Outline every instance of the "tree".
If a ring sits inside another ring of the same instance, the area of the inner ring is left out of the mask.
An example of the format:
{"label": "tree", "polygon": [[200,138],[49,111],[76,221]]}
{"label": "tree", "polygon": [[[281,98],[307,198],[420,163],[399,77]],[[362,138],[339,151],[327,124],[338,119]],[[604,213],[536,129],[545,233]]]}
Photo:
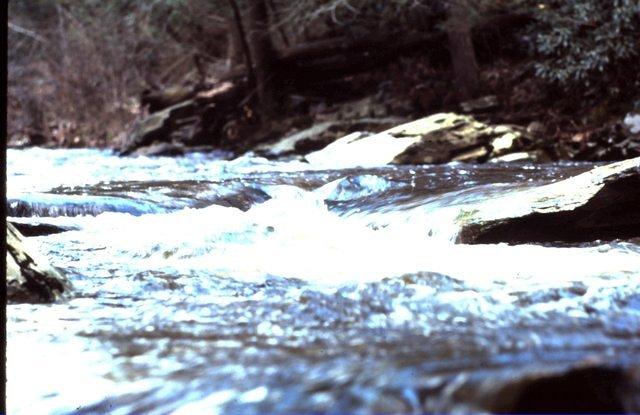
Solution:
{"label": "tree", "polygon": [[469,18],[470,6],[467,0],[450,0],[449,13],[447,24],[447,33],[451,58],[455,79],[455,83],[459,100],[467,100],[473,98],[478,89],[478,67],[471,35],[471,26]]}
{"label": "tree", "polygon": [[267,5],[265,0],[251,0],[248,12],[250,32],[248,39],[252,57],[255,67],[256,86],[258,98],[262,115],[267,116],[273,114],[276,102],[275,96],[276,74],[276,54],[271,39],[269,29],[269,15]]}

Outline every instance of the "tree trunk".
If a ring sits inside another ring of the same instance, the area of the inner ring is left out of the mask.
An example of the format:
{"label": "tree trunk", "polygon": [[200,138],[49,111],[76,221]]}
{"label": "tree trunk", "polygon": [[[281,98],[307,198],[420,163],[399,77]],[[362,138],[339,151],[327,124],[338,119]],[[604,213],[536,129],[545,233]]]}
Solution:
{"label": "tree trunk", "polygon": [[49,136],[45,115],[41,105],[33,96],[29,95],[26,101],[25,109],[28,119],[27,134],[32,145],[38,145],[43,144],[50,139],[50,134]]}
{"label": "tree trunk", "polygon": [[288,38],[285,32],[278,9],[275,3],[271,0],[267,0],[267,4],[271,12],[273,20],[273,23],[277,29],[283,46],[285,47],[289,47],[290,43]]}
{"label": "tree trunk", "polygon": [[468,15],[472,9],[467,0],[451,0],[447,28],[450,52],[454,73],[457,92],[459,100],[467,100],[473,98],[478,89],[478,67],[471,35],[471,26]]}
{"label": "tree trunk", "polygon": [[250,87],[254,89],[256,82],[256,78],[254,72],[252,59],[251,54],[243,24],[241,15],[237,4],[235,0],[228,0],[229,3],[233,11],[235,22],[235,29],[237,33],[237,39],[239,42],[239,44],[242,48],[245,59],[246,68]]}
{"label": "tree trunk", "polygon": [[277,59],[275,51],[269,33],[269,20],[267,5],[265,0],[252,0],[249,7],[249,13],[250,29],[249,42],[252,56],[255,67],[256,83],[258,98],[260,104],[261,114],[268,118],[275,110],[275,87],[276,83],[275,70]]}
{"label": "tree trunk", "polygon": [[234,19],[228,19],[227,25],[228,29],[227,35],[228,39],[227,52],[227,64],[228,70],[231,70],[235,67],[243,63],[243,53],[242,40],[241,35],[236,22]]}

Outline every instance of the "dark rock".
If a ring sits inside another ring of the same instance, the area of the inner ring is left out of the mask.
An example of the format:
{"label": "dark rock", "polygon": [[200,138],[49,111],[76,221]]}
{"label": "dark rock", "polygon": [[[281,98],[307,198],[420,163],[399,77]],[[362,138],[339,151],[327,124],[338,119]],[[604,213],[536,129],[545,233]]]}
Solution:
{"label": "dark rock", "polygon": [[638,395],[640,388],[637,373],[638,367],[622,367],[599,362],[584,362],[568,367],[548,367],[507,371],[499,375],[482,378],[473,375],[450,390],[452,400],[466,406],[471,412],[486,411],[493,413],[637,413],[639,404]]}
{"label": "dark rock", "polygon": [[624,390],[628,388],[631,382],[627,374],[621,368],[598,367],[575,368],[564,373],[542,376],[524,383],[513,405],[504,412],[515,413],[547,413],[551,412],[592,413],[625,413],[629,408],[625,408]]}
{"label": "dark rock", "polygon": [[[128,133],[121,148],[120,155],[129,155],[138,149],[158,143],[178,143],[187,146],[196,146],[218,144],[221,139],[221,131],[231,114],[240,110],[239,101],[244,97],[245,83],[220,82],[209,89],[181,96],[181,100],[175,104],[153,113],[136,122]],[[168,155],[177,155],[183,153],[170,151]],[[162,104],[174,103],[174,100],[162,101]],[[160,105],[153,108],[159,109],[164,105]]]}
{"label": "dark rock", "polygon": [[187,101],[175,105],[158,112],[156,112],[137,122],[132,128],[120,153],[122,155],[129,155],[139,148],[150,145],[155,142],[163,142],[170,141],[169,134],[175,130],[175,120],[192,116],[195,109],[193,101]]}
{"label": "dark rock", "polygon": [[17,222],[12,220],[8,222],[15,227],[23,236],[28,237],[43,236],[60,233],[72,230],[76,230],[77,229],[72,227],[66,226],[60,226],[47,223],[37,223]]}
{"label": "dark rock", "polygon": [[627,116],[623,121],[613,122],[592,130],[580,133],[574,135],[568,140],[563,141],[557,144],[559,148],[558,152],[576,160],[585,161],[616,161],[640,156],[640,132],[633,122],[637,122],[635,118]]}
{"label": "dark rock", "polygon": [[70,283],[62,274],[37,253],[24,244],[22,234],[9,222],[7,228],[7,251],[6,290],[8,303],[44,303],[53,302],[61,298],[70,288]]}
{"label": "dark rock", "polygon": [[461,212],[462,230],[457,238],[459,243],[487,243],[576,242],[582,242],[599,240],[627,239],[640,236],[640,157],[595,168],[583,174],[552,184],[522,191],[495,198],[469,208],[467,212]]}

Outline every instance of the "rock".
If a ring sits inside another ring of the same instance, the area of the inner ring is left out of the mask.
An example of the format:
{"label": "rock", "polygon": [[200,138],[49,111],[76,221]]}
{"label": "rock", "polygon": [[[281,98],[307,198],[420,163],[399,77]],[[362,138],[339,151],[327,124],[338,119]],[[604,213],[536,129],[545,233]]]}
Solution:
{"label": "rock", "polygon": [[630,133],[635,134],[640,133],[640,113],[628,113],[625,117],[623,121]]}
{"label": "rock", "polygon": [[453,160],[475,162],[483,162],[492,157],[496,157],[519,150],[524,146],[524,133],[515,127],[503,126],[491,126],[477,121],[469,116],[450,113],[441,113],[395,127],[374,135],[358,134],[354,133],[337,140],[322,150],[309,154],[304,158],[312,164],[324,164],[336,167],[369,167],[387,164],[428,164],[445,163]]}
{"label": "rock", "polygon": [[493,163],[514,162],[548,162],[552,161],[548,154],[541,150],[533,150],[531,151],[526,151],[511,153],[501,156],[492,158],[487,161]]}
{"label": "rock", "polygon": [[60,233],[72,230],[77,230],[78,228],[70,226],[61,226],[48,223],[38,222],[18,222],[14,219],[8,222],[18,230],[23,236],[28,237],[43,236]]}
{"label": "rock", "polygon": [[328,121],[313,125],[312,127],[294,133],[286,136],[274,143],[265,143],[258,146],[255,149],[256,154],[263,155],[267,157],[279,157],[288,155],[294,153],[297,144],[306,140],[312,140],[321,141],[324,133],[328,131],[331,127],[336,125],[336,122]]}
{"label": "rock", "polygon": [[[640,408],[638,397],[640,384],[637,372],[640,367],[624,368],[597,361],[593,362],[585,361],[568,367],[550,365],[546,367],[531,369],[514,369],[495,376],[471,376],[454,383],[448,389],[452,401],[462,404],[471,412],[486,411],[490,413],[636,413]],[[433,412],[441,412],[436,408],[429,408]]]}
{"label": "rock", "polygon": [[190,100],[175,105],[151,114],[145,118],[136,122],[127,137],[119,155],[131,155],[136,149],[150,145],[155,142],[162,142],[170,141],[169,137],[170,133],[176,129],[176,119],[185,118],[193,115],[195,108],[194,102]]}
{"label": "rock", "polygon": [[624,120],[619,120],[605,124],[597,128],[575,134],[569,138],[556,143],[557,148],[556,152],[567,158],[583,161],[617,161],[640,156],[640,132],[635,132],[637,127],[634,123],[637,118],[634,118],[633,114],[627,114]]}
{"label": "rock", "polygon": [[164,142],[160,142],[158,143],[154,143],[149,146],[138,148],[129,155],[134,156],[156,157],[165,156],[177,156],[185,154],[185,146],[179,143],[172,142],[168,143]]}
{"label": "rock", "polygon": [[141,106],[148,106],[149,112],[154,113],[192,98],[199,92],[199,86],[187,86],[177,85],[161,90],[154,90],[146,89],[142,92],[140,100]]}
{"label": "rock", "polygon": [[70,283],[64,276],[36,252],[24,243],[22,235],[12,224],[7,223],[7,249],[6,290],[8,303],[44,303],[53,302],[61,298],[70,288]]}
{"label": "rock", "polygon": [[[173,105],[153,113],[140,120],[136,121],[127,135],[121,147],[120,155],[129,155],[139,148],[146,147],[156,143],[178,143],[188,147],[217,144],[218,149],[222,135],[222,127],[238,110],[240,100],[244,98],[245,84],[240,81],[236,84],[229,82],[221,82],[206,90],[183,96],[179,99],[191,97]],[[179,151],[175,152],[172,150],[165,154],[170,155],[183,154]],[[174,100],[163,101],[158,109]],[[157,155],[157,148],[150,152]]]}
{"label": "rock", "polygon": [[534,121],[530,123],[529,123],[526,129],[528,134],[529,134],[533,137],[538,138],[544,137],[543,136],[546,130],[544,125],[540,122],[538,121]]}
{"label": "rock", "polygon": [[565,242],[582,242],[599,240],[627,239],[640,236],[640,157],[595,168],[577,176],[551,184],[510,193],[501,197],[496,197],[467,207],[459,216],[462,229],[458,236],[458,243],[523,243],[560,241]]}
{"label": "rock", "polygon": [[306,154],[323,148],[335,140],[340,136],[355,130],[364,130],[379,131],[402,121],[401,118],[363,118],[339,121],[335,120],[322,122],[315,124],[310,127],[286,136],[273,143],[264,143],[256,147],[254,151],[258,154],[269,158],[282,157],[297,154]]}
{"label": "rock", "polygon": [[499,107],[498,97],[494,95],[489,95],[477,99],[460,103],[460,107],[463,113],[473,113],[490,111]]}

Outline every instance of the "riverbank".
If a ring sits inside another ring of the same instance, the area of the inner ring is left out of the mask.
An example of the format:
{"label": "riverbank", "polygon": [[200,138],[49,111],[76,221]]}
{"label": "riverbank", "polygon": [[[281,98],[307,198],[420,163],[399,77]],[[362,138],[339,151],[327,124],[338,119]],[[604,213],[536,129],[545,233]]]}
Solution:
{"label": "riverbank", "polygon": [[[527,150],[545,155],[539,160],[615,161],[640,155],[640,115],[633,100],[614,100],[604,97],[556,96],[542,83],[530,75],[528,63],[500,61],[485,65],[481,73],[484,89],[477,99],[460,103],[448,93],[451,89],[448,70],[426,70],[418,58],[391,64],[388,68],[353,76],[333,83],[330,88],[345,89],[344,93],[332,96],[289,95],[278,113],[267,120],[258,121],[250,105],[231,111],[225,121],[210,121],[205,109],[224,96],[228,96],[229,83],[212,84],[210,88],[167,109],[150,114],[132,108],[132,123],[116,137],[106,140],[78,136],[74,137],[50,135],[48,140],[32,142],[27,138],[13,137],[8,144],[11,148],[22,148],[34,145],[49,147],[105,147],[121,150],[124,154],[147,155],[180,155],[190,151],[227,151],[237,156],[251,151],[274,158],[279,155],[263,150],[284,137],[296,137],[296,146],[283,156],[302,155],[320,149],[341,137],[357,132],[373,134],[439,112],[456,113],[493,126],[504,125],[518,129],[531,142]],[[415,72],[417,84],[407,84],[406,73]]]}

